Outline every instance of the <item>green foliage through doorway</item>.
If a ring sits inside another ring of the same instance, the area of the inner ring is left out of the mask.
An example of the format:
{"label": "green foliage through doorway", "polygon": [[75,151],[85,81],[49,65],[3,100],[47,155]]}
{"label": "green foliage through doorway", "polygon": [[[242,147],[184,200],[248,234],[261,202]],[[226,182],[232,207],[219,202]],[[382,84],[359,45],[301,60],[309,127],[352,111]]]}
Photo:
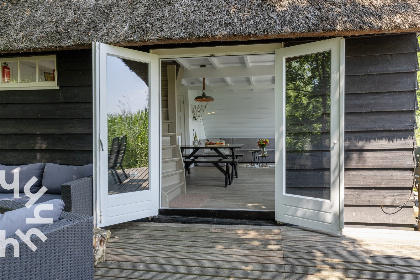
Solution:
{"label": "green foliage through doorway", "polygon": [[127,136],[127,145],[126,152],[123,164],[124,168],[129,168],[148,167],[148,151],[149,144],[148,140],[149,132],[149,124],[148,118],[149,114],[148,109],[144,109],[135,113],[124,111],[118,114],[108,114],[108,142],[110,146],[113,138],[125,135]]}

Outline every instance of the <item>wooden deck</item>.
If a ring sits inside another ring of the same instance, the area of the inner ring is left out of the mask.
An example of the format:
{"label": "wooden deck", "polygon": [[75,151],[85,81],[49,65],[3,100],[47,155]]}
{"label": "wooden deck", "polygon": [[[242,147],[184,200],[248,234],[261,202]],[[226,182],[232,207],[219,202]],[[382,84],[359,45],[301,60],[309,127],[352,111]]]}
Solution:
{"label": "wooden deck", "polygon": [[[111,195],[123,193],[139,191],[143,190],[147,190],[149,187],[149,171],[148,167],[142,167],[140,168],[131,168],[125,170],[129,178],[128,178],[120,184],[114,180],[113,176],[110,171],[108,174],[109,183],[108,190],[108,194]],[[117,171],[121,178],[124,178],[121,170],[117,170]]]}
{"label": "wooden deck", "polygon": [[416,232],[347,228],[343,237],[335,237],[287,226],[214,225],[199,224],[151,223],[133,222],[111,227],[112,236],[108,244],[106,262],[98,264],[95,269],[95,279],[109,280],[114,279],[226,279],[397,279],[420,279],[420,233]]}
{"label": "wooden deck", "polygon": [[202,167],[198,166],[191,168],[191,174],[186,175],[187,194],[208,194],[209,198],[199,208],[224,209],[238,209],[261,210],[274,210],[275,167],[265,168],[244,167],[240,164],[238,170],[239,177],[234,179],[233,183],[226,188],[224,186],[224,177],[215,167],[209,166]]}

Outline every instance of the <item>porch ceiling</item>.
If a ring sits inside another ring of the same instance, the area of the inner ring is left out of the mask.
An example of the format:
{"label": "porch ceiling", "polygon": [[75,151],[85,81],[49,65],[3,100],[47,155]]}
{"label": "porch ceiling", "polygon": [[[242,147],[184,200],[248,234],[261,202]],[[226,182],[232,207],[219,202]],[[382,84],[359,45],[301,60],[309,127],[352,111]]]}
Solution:
{"label": "porch ceiling", "polygon": [[216,99],[207,106],[208,113],[204,114],[202,120],[205,133],[200,137],[213,138],[250,138],[263,137],[267,138],[274,137],[274,118],[275,112],[274,101],[275,71],[274,67],[275,54],[254,54],[252,55],[245,55],[206,57],[182,58],[176,58],[177,62],[184,67],[182,84],[188,88],[189,94],[189,99],[193,104],[198,105],[193,100],[195,96],[201,95],[203,78],[205,78],[206,86],[206,93]]}
{"label": "porch ceiling", "polygon": [[191,90],[201,90],[203,77],[206,78],[206,91],[215,91],[256,90],[274,90],[274,54],[266,54],[264,55],[252,55],[232,56],[210,57],[188,58],[180,58],[175,60],[185,69],[182,84],[186,86]]}

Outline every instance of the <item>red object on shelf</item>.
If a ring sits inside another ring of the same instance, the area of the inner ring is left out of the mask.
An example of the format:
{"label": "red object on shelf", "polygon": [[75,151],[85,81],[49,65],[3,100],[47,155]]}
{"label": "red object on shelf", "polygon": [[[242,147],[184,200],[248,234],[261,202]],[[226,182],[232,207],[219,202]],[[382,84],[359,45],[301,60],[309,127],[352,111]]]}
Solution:
{"label": "red object on shelf", "polygon": [[10,68],[9,68],[7,63],[3,63],[2,68],[2,82],[5,83],[10,83]]}

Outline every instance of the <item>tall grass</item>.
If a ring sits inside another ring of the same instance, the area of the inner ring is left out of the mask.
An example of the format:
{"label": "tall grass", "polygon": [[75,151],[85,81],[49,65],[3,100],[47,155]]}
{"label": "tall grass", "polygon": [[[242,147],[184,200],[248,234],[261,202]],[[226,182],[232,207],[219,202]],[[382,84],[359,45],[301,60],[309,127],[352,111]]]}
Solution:
{"label": "tall grass", "polygon": [[123,164],[124,168],[148,167],[148,144],[149,146],[148,138],[149,134],[148,119],[149,114],[148,109],[144,109],[135,113],[124,111],[119,114],[108,114],[108,142],[110,147],[113,137],[120,137],[126,135],[127,137],[127,145],[126,152]]}

